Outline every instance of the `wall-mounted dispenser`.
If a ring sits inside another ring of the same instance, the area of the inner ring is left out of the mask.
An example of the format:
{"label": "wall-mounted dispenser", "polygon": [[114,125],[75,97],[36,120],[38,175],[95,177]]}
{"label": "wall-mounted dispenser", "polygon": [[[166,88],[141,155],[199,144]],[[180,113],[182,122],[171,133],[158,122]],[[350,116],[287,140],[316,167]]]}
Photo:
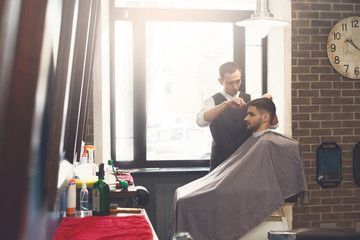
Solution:
{"label": "wall-mounted dispenser", "polygon": [[353,168],[354,172],[353,173],[354,177],[354,181],[359,185],[360,185],[360,142],[358,142],[355,146],[353,150]]}
{"label": "wall-mounted dispenser", "polygon": [[317,182],[323,187],[334,187],[338,185],[341,181],[341,149],[336,143],[332,142],[325,142],[320,145],[317,150]]}

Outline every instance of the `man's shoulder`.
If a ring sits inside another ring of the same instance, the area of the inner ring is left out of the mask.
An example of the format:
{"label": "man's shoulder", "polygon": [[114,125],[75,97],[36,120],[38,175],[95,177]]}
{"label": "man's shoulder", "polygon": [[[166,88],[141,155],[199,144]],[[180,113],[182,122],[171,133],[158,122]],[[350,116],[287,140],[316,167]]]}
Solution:
{"label": "man's shoulder", "polygon": [[225,96],[220,92],[217,93],[212,96],[213,100],[214,98],[215,105],[221,104],[220,103],[225,101],[227,100]]}
{"label": "man's shoulder", "polygon": [[226,98],[225,97],[221,92],[218,92],[211,96],[213,98],[222,97]]}
{"label": "man's shoulder", "polygon": [[251,95],[244,92],[240,91],[239,97],[243,99],[246,103],[250,101],[251,101]]}

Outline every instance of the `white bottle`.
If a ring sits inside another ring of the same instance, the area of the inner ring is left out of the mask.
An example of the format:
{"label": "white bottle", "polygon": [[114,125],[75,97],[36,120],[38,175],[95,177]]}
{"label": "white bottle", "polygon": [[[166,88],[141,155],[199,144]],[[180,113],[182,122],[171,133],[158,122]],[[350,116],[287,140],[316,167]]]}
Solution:
{"label": "white bottle", "polygon": [[116,188],[116,179],[115,175],[113,171],[112,164],[112,160],[108,160],[108,164],[105,171],[105,181],[109,186],[110,190],[115,190]]}
{"label": "white bottle", "polygon": [[76,183],[75,179],[71,179],[68,187],[67,194],[67,204],[66,213],[69,214],[75,214],[76,202]]}

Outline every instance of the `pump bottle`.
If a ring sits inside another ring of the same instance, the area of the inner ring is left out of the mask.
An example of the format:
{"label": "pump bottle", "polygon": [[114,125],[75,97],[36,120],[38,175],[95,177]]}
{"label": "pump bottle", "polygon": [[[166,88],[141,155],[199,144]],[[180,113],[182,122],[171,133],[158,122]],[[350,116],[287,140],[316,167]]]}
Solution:
{"label": "pump bottle", "polygon": [[97,172],[98,178],[99,179],[93,186],[92,191],[93,211],[93,215],[96,216],[102,216],[109,215],[110,213],[110,190],[108,185],[104,180],[104,165],[102,162],[99,167],[99,172]]}

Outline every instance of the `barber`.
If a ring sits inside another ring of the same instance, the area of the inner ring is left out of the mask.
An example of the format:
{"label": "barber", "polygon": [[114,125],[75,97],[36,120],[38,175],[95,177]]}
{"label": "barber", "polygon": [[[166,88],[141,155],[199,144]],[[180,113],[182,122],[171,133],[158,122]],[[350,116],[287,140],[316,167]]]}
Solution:
{"label": "barber", "polygon": [[[218,82],[223,86],[223,90],[210,97],[205,100],[201,109],[197,115],[197,124],[201,127],[205,127],[210,126],[211,135],[213,139],[212,144],[210,164],[210,172],[214,169],[236,151],[241,144],[247,140],[247,138],[251,136],[251,131],[247,129],[247,125],[244,119],[247,114],[247,109],[246,105],[251,99],[251,95],[240,91],[239,90],[241,83],[241,70],[236,62],[226,62],[220,66]],[[276,115],[271,123],[271,128],[277,128],[278,120]],[[269,93],[263,95],[264,98],[273,99]]]}

